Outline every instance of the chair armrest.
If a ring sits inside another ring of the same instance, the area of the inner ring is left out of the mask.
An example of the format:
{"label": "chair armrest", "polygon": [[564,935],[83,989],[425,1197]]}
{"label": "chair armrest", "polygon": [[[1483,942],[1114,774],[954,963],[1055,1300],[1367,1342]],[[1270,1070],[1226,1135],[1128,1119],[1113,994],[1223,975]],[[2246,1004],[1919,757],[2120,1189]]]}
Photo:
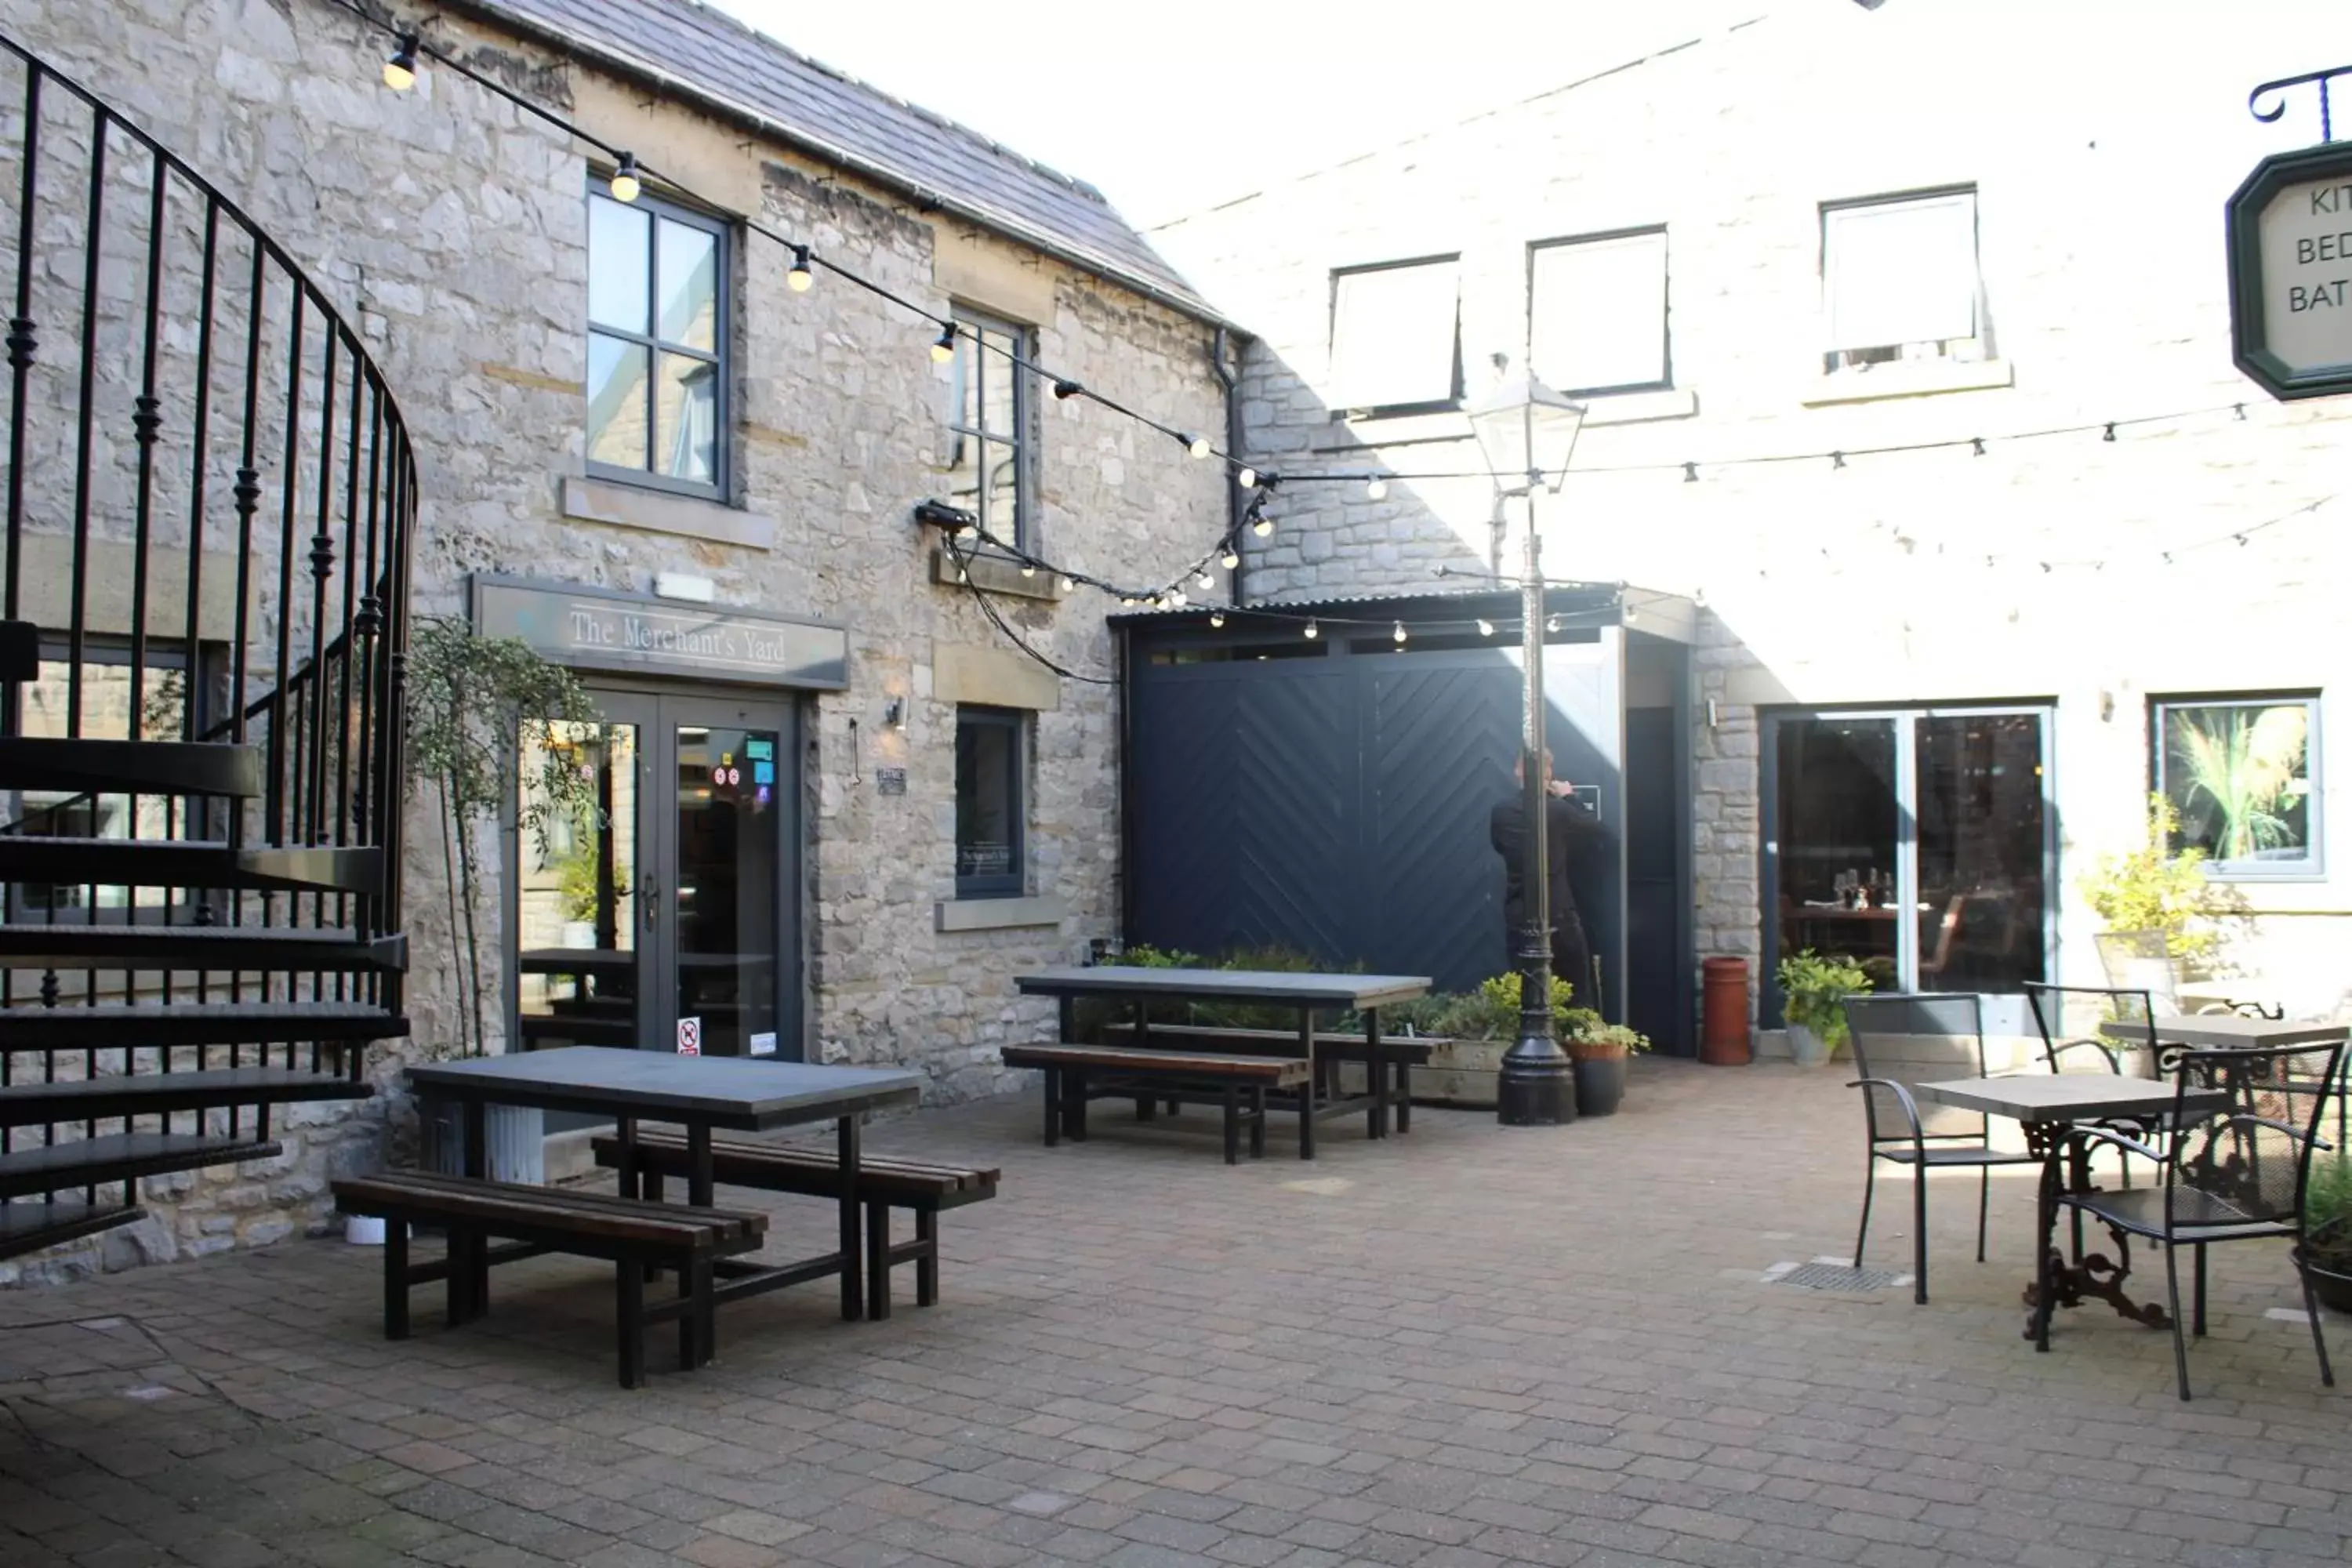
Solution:
{"label": "chair armrest", "polygon": [[2078,1125],[2073,1130],[2076,1137],[2111,1144],[2127,1152],[2138,1154],[2159,1165],[2165,1163],[2166,1156],[2162,1152],[2144,1142],[2126,1137],[2109,1128],[2093,1125]]}
{"label": "chair armrest", "polygon": [[2105,1058],[2111,1073],[2121,1076],[2120,1060],[2114,1049],[2102,1041],[2087,1038],[2080,1038],[2055,1043],[2048,1047],[2054,1071],[2057,1058],[2065,1051],[2080,1047],[2095,1049]]}
{"label": "chair armrest", "polygon": [[2228,1010],[2240,1016],[2280,1022],[2284,1016],[2284,1005],[2263,1004],[2257,1001],[2228,1000],[2225,1005]]}
{"label": "chair armrest", "polygon": [[1922,1136],[1922,1125],[1916,1102],[1906,1087],[1896,1081],[1874,1078],[1864,1078],[1846,1084],[1847,1088],[1882,1088],[1892,1090],[1905,1112],[1909,1123],[1911,1135],[1915,1142],[1919,1142]]}
{"label": "chair armrest", "polygon": [[2334,1145],[2315,1133],[2279,1121],[2245,1112],[2232,1112],[2221,1119],[2229,1124],[2252,1123],[2286,1134],[2300,1143],[2307,1143],[2317,1150],[2333,1152]]}

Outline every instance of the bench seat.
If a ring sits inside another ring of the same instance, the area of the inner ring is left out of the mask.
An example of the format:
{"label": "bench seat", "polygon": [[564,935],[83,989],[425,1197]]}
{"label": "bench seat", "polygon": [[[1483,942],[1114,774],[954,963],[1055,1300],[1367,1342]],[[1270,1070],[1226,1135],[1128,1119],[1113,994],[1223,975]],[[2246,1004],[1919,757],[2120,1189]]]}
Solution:
{"label": "bench seat", "polygon": [[[1133,1098],[1143,1118],[1157,1100],[1220,1104],[1223,1111],[1224,1162],[1237,1163],[1241,1129],[1247,1125],[1252,1158],[1264,1155],[1266,1098],[1269,1091],[1306,1091],[1311,1078],[1309,1064],[1301,1058],[1044,1043],[1005,1047],[1001,1054],[1006,1067],[1038,1068],[1045,1073],[1045,1142],[1051,1148],[1066,1133],[1077,1142],[1086,1138],[1085,1107],[1093,1098]],[[1301,1157],[1312,1157],[1312,1116],[1300,1117]]]}
{"label": "bench seat", "polygon": [[[911,1260],[917,1267],[917,1305],[932,1306],[940,1294],[937,1216],[940,1212],[995,1197],[1001,1174],[997,1168],[965,1168],[893,1156],[866,1155],[859,1161],[860,1200],[865,1209],[866,1300],[869,1318],[885,1319],[890,1315],[890,1268]],[[728,1185],[824,1198],[838,1197],[841,1170],[835,1150],[716,1136],[711,1139],[712,1180]],[[691,1168],[688,1142],[681,1131],[639,1129],[635,1139],[635,1173],[648,1196],[658,1198],[665,1177],[689,1178]],[[591,1140],[596,1163],[618,1170],[624,1159],[622,1139],[607,1132]],[[908,1209],[914,1215],[916,1235],[911,1241],[893,1243],[888,1237],[890,1210]]]}
{"label": "bench seat", "polygon": [[[759,1249],[764,1241],[768,1216],[755,1212],[668,1205],[600,1194],[416,1172],[400,1172],[334,1181],[331,1188],[341,1213],[385,1218],[384,1320],[387,1339],[405,1339],[410,1331],[408,1292],[415,1284],[446,1280],[447,1321],[453,1326],[479,1318],[488,1309],[488,1270],[492,1265],[553,1252],[614,1262],[620,1383],[632,1389],[645,1382],[645,1329],[649,1322],[677,1321],[682,1368],[708,1362],[715,1342],[713,1261]],[[410,1226],[440,1226],[448,1237],[446,1258],[412,1266],[407,1256]],[[681,1286],[677,1300],[647,1306],[643,1298],[647,1268],[676,1268]],[[510,1246],[489,1247],[491,1237],[505,1238]]]}

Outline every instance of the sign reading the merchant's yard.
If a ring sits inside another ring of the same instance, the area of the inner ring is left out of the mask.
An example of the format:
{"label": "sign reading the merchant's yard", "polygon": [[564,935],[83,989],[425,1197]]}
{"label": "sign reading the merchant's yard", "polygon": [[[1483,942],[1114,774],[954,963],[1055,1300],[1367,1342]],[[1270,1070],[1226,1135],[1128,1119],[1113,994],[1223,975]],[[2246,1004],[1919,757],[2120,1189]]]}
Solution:
{"label": "sign reading the merchant's yard", "polygon": [[2258,164],[2226,205],[2234,358],[2239,368],[2276,397],[2290,399],[2352,391],[2352,142],[2326,144],[2270,157]]}
{"label": "sign reading the merchant's yard", "polygon": [[846,689],[847,634],[842,627],[720,606],[662,600],[590,587],[532,583],[479,575],[473,579],[474,625],[483,636],[516,637],[550,658],[578,668],[730,682],[833,689]]}

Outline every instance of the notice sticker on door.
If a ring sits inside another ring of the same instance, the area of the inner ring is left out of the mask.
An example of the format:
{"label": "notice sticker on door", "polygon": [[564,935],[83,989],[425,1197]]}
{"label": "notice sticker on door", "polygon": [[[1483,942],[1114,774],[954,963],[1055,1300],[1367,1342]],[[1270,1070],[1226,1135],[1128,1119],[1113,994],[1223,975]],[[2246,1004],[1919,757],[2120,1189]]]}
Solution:
{"label": "notice sticker on door", "polygon": [[750,1037],[749,1054],[754,1057],[766,1057],[775,1055],[777,1050],[777,1035],[773,1032],[756,1032]]}
{"label": "notice sticker on door", "polygon": [[677,1054],[698,1057],[701,1053],[701,1028],[698,1016],[678,1018],[677,1028]]}

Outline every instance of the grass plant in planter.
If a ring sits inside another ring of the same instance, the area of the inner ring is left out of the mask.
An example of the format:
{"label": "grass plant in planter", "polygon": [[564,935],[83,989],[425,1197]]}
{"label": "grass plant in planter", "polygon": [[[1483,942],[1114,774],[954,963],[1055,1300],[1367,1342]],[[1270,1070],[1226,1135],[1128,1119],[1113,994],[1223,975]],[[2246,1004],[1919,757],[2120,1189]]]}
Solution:
{"label": "grass plant in planter", "polygon": [[2305,1242],[2296,1248],[2296,1258],[2320,1303],[2338,1312],[2352,1314],[2352,1154],[2341,1152],[2314,1153],[2304,1208]]}
{"label": "grass plant in planter", "polygon": [[1862,965],[1843,955],[1822,956],[1807,948],[1785,956],[1779,964],[1778,978],[1783,999],[1783,1015],[1794,1059],[1799,1067],[1822,1065],[1847,1042],[1848,1029],[1840,1002],[1847,995],[1871,991],[1871,978]]}
{"label": "grass plant in planter", "polygon": [[1579,1116],[1612,1115],[1622,1105],[1631,1055],[1650,1049],[1650,1039],[1629,1026],[1607,1022],[1591,1009],[1571,1009],[1562,1040],[1571,1060]]}

